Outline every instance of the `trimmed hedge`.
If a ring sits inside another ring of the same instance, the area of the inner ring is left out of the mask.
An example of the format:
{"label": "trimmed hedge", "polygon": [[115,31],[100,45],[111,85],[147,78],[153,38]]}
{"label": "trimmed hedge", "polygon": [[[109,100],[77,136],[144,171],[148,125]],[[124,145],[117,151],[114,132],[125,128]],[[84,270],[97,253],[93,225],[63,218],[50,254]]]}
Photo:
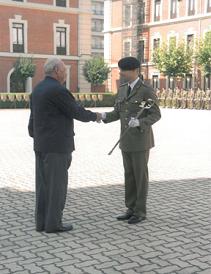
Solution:
{"label": "trimmed hedge", "polygon": [[[112,107],[114,104],[114,100],[115,102],[116,95],[111,93],[73,93],[73,94],[75,98],[82,106],[87,107]],[[29,100],[30,94],[28,93],[0,93],[0,109],[13,108],[29,108]]]}
{"label": "trimmed hedge", "polygon": [[29,98],[30,94],[28,93],[0,93],[0,109],[21,108],[28,108],[29,106]]}
{"label": "trimmed hedge", "polygon": [[110,107],[114,106],[116,95],[111,93],[75,93],[73,94],[77,102],[78,101],[82,106],[87,107]]}

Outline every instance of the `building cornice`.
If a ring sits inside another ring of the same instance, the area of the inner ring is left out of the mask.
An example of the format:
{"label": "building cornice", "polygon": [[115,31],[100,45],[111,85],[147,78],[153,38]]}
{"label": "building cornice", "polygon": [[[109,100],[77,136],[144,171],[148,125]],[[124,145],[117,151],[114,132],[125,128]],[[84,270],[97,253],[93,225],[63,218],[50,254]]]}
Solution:
{"label": "building cornice", "polygon": [[42,10],[50,12],[54,12],[68,14],[91,14],[91,10],[75,8],[68,7],[62,8],[64,7],[59,7],[52,5],[46,4],[42,4],[26,2],[22,2],[8,1],[0,0],[0,6],[14,7],[19,8],[37,10]]}
{"label": "building cornice", "polygon": [[169,19],[156,22],[151,22],[144,25],[151,27],[154,26],[161,26],[165,25],[176,24],[188,22],[196,21],[204,19],[208,19],[211,18],[211,13],[207,13],[205,14],[200,14],[192,16],[186,16],[173,19]]}
{"label": "building cornice", "polygon": [[9,58],[14,57],[14,58],[23,57],[30,57],[36,59],[45,59],[56,56],[64,60],[78,61],[81,58],[78,56],[71,56],[61,55],[57,56],[59,55],[47,54],[41,54],[25,53],[18,53],[4,52],[0,52],[0,57],[11,57]]}
{"label": "building cornice", "polygon": [[99,19],[104,20],[104,15],[98,15],[92,14],[92,18],[95,19]]}
{"label": "building cornice", "polygon": [[[189,16],[181,17],[174,19],[163,20],[158,22],[152,22],[143,24],[143,27],[147,28],[148,27],[153,27],[169,25],[174,24],[178,24],[188,22],[199,21],[197,20],[207,19],[211,18],[211,13],[206,13],[208,14],[200,14],[193,16]],[[117,28],[113,28],[105,30],[104,29],[104,33],[110,33],[126,31],[128,30],[129,31],[133,29],[131,27],[127,28],[119,27]]]}
{"label": "building cornice", "polygon": [[119,28],[112,28],[108,30],[104,30],[103,32],[104,34],[107,33],[122,32],[123,28],[121,27],[117,27]]}

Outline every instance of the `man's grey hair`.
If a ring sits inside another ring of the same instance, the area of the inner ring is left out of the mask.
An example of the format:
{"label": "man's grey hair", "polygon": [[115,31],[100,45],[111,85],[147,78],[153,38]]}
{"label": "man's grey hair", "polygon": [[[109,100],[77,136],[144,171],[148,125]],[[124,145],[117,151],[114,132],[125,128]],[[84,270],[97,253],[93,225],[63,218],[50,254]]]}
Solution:
{"label": "man's grey hair", "polygon": [[52,75],[52,74],[62,61],[60,58],[56,57],[52,57],[48,58],[44,65],[44,71],[46,75]]}

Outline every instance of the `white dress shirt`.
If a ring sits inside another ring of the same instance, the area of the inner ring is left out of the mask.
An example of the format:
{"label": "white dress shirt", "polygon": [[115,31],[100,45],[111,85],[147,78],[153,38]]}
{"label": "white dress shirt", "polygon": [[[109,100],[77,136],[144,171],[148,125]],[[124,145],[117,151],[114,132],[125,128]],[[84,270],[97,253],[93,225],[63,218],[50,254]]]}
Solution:
{"label": "white dress shirt", "polygon": [[128,83],[128,86],[132,87],[131,88],[131,92],[139,80],[141,78],[138,77],[137,79],[130,83]]}

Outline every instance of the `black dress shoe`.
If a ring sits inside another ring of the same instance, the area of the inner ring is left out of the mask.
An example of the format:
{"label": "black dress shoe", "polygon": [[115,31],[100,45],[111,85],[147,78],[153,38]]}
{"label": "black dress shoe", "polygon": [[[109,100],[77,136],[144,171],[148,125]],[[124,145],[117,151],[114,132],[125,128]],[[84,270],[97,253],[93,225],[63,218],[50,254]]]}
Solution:
{"label": "black dress shoe", "polygon": [[125,214],[118,216],[117,215],[117,220],[121,221],[128,220],[132,217],[130,216],[133,216],[133,213],[131,211],[127,211]]}
{"label": "black dress shoe", "polygon": [[36,228],[36,231],[38,232],[42,232],[46,229],[42,228]]}
{"label": "black dress shoe", "polygon": [[134,215],[130,217],[128,221],[128,224],[135,224],[140,222],[146,219],[146,217],[144,217],[140,216],[140,217]]}
{"label": "black dress shoe", "polygon": [[73,226],[71,224],[69,225],[63,225],[57,229],[55,230],[46,230],[46,233],[52,233],[67,232],[73,230]]}

